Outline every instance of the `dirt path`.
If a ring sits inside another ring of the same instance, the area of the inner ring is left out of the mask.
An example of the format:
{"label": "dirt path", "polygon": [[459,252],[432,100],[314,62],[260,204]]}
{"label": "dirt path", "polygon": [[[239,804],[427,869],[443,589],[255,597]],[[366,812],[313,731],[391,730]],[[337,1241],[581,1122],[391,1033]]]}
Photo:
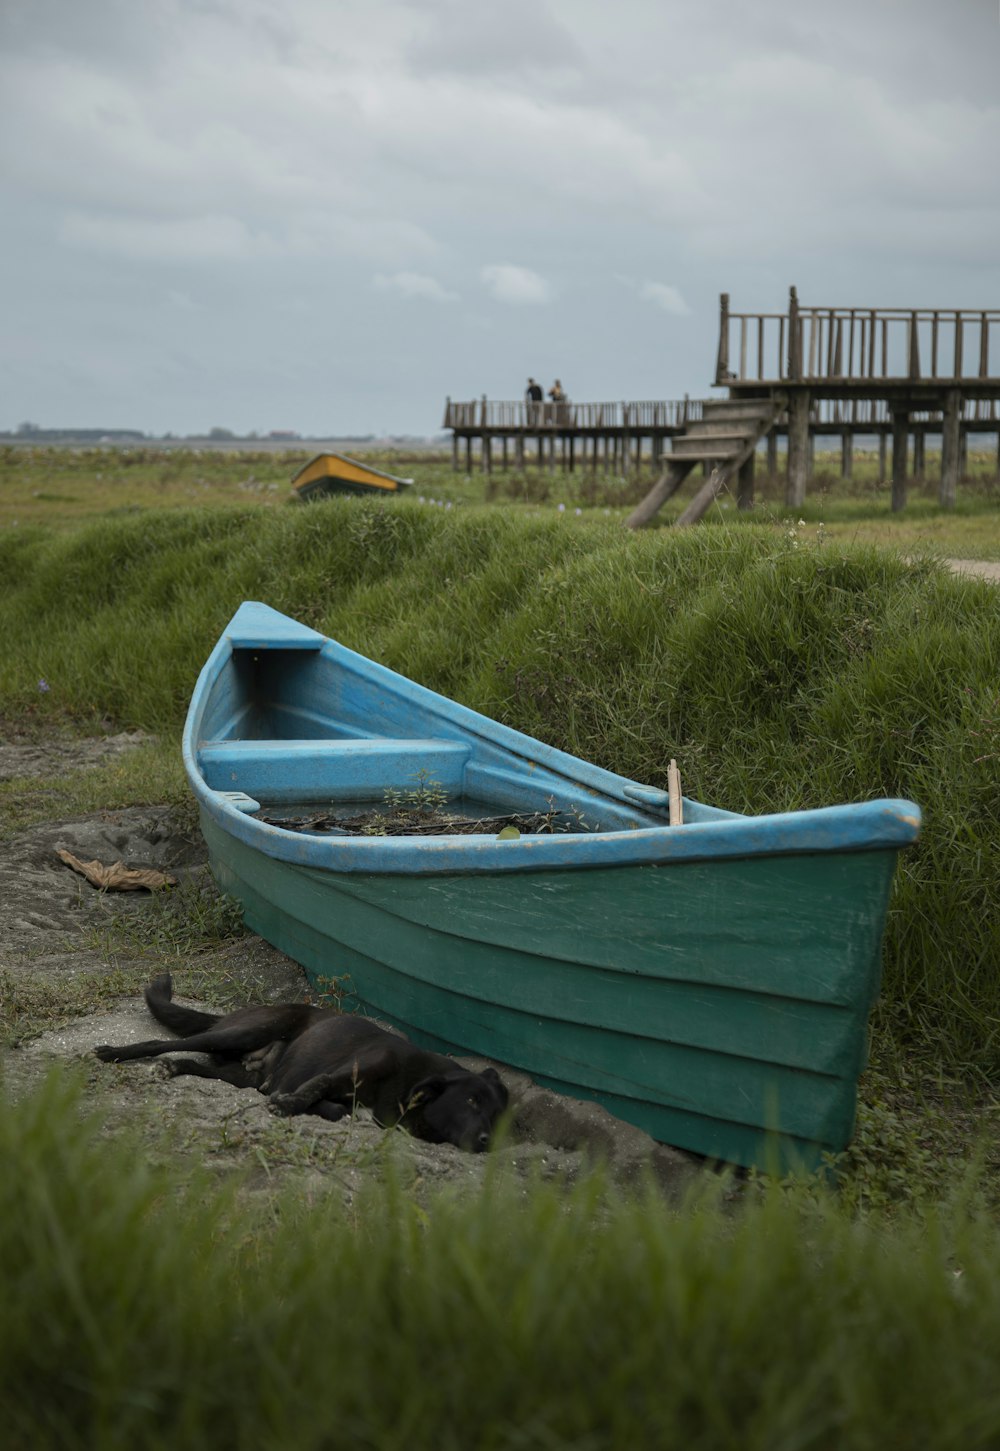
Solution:
{"label": "dirt path", "polygon": [[1000,583],[1000,562],[994,562],[959,559],[948,559],[946,562],[949,568],[955,573],[977,577]]}
{"label": "dirt path", "polygon": [[[258,1093],[192,1077],[165,1080],[152,1062],[107,1066],[92,1057],[93,1045],[159,1036],[137,990],[140,983],[169,966],[180,998],[208,980],[226,1007],[249,1001],[301,1000],[309,995],[302,969],[252,934],[232,939],[206,951],[179,952],[156,942],[159,905],[147,892],[102,894],[62,863],[55,851],[62,845],[81,859],[160,868],[178,877],[181,892],[217,902],[200,839],[187,836],[168,807],[113,811],[37,826],[0,845],[0,990],[8,1008],[22,1006],[32,1030],[0,1056],[6,1091],[15,1098],[33,1089],[58,1064],[81,1077],[84,1104],[102,1116],[108,1132],[137,1131],[148,1156],[157,1161],[180,1158],[213,1166],[221,1174],[248,1173],[246,1194],[265,1194],[289,1183],[312,1200],[333,1192],[350,1202],[390,1155],[418,1196],[444,1185],[478,1189],[488,1168],[525,1179],[537,1173],[573,1180],[587,1162],[603,1157],[618,1184],[638,1182],[648,1166],[667,1192],[681,1188],[697,1171],[694,1160],[659,1144],[596,1106],[555,1095],[499,1065],[514,1102],[512,1140],[488,1157],[419,1143],[400,1132],[383,1133],[363,1110],[351,1121],[330,1125],[316,1118],[275,1119]],[[0,778],[84,767],[137,743],[134,737],[72,742],[70,760],[64,743],[0,745]]]}

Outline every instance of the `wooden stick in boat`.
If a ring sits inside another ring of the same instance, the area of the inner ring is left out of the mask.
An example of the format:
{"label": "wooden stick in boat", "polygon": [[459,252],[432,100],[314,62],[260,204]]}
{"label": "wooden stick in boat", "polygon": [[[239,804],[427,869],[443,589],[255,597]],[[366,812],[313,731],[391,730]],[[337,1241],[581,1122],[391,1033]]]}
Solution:
{"label": "wooden stick in boat", "polygon": [[668,770],[669,816],[670,825],[683,825],[683,812],[680,776],[675,759],[671,759]]}

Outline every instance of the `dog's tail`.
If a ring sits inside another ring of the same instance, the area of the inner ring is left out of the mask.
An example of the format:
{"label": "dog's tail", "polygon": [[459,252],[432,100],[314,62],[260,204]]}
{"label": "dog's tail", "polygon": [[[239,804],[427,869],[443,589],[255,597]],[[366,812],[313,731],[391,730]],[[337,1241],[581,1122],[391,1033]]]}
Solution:
{"label": "dog's tail", "polygon": [[158,1021],[179,1035],[187,1037],[211,1028],[219,1019],[219,1015],[208,1013],[179,1005],[172,1000],[172,976],[165,972],[155,977],[145,990],[144,996],[149,1010]]}

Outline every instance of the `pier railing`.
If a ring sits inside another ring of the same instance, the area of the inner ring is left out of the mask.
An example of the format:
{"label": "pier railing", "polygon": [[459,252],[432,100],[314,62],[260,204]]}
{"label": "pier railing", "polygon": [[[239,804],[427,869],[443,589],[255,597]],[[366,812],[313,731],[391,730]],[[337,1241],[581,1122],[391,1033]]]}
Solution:
{"label": "pier railing", "polygon": [[478,432],[588,431],[630,431],[638,433],[663,429],[680,429],[703,413],[701,400],[668,400],[624,402],[540,402],[490,400],[484,397],[469,402],[446,400],[443,426],[461,433]]}
{"label": "pier railing", "polygon": [[[703,399],[693,399],[630,403],[528,404],[522,401],[477,400],[466,402],[447,400],[443,426],[462,434],[577,431],[586,432],[618,431],[639,433],[664,429],[679,431],[688,423],[703,417]],[[813,398],[809,412],[810,425],[833,428],[840,425],[858,431],[869,425],[875,428],[892,426],[892,410],[886,398],[859,397],[843,399]],[[965,398],[959,414],[963,423],[1000,426],[1000,398]],[[936,423],[942,419],[941,409],[914,409],[909,414],[914,423]]]}
{"label": "pier railing", "polygon": [[[843,426],[858,431],[868,425],[875,427],[892,426],[892,409],[885,398],[860,398],[838,399],[825,398],[812,400],[809,412],[809,424],[827,427]],[[993,398],[964,399],[959,414],[962,423],[1000,426],[1000,400]],[[918,408],[909,411],[909,417],[913,423],[940,424],[943,418],[942,409]]]}
{"label": "pier railing", "polygon": [[716,384],[740,383],[853,382],[901,381],[916,382],[948,382],[1000,380],[1000,310],[859,308],[802,306],[792,287],[788,313],[740,313],[729,311],[729,294],[721,294]]}

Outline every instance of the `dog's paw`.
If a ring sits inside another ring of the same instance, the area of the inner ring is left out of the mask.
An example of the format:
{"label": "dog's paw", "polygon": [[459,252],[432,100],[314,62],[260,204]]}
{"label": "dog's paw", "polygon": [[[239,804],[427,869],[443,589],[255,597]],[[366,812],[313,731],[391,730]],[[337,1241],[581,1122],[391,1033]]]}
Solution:
{"label": "dog's paw", "polygon": [[117,1061],[118,1051],[113,1045],[97,1045],[93,1050],[94,1054],[102,1061],[107,1062],[112,1062]]}
{"label": "dog's paw", "polygon": [[296,1115],[302,1112],[302,1106],[301,1101],[295,1093],[276,1093],[269,1096],[267,1103],[268,1111],[275,1115],[284,1117]]}
{"label": "dog's paw", "polygon": [[153,1075],[165,1080],[173,1079],[181,1071],[178,1064],[164,1057],[160,1057],[155,1063],[153,1067]]}

